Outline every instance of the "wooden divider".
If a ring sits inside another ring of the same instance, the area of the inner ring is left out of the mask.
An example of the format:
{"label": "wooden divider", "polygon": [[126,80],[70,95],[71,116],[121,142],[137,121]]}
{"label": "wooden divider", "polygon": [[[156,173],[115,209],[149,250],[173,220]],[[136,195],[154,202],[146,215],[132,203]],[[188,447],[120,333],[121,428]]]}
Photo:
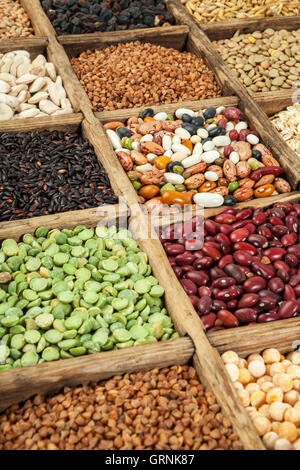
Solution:
{"label": "wooden divider", "polygon": [[166,0],[173,15],[177,18],[181,18],[181,21],[190,27],[190,31],[187,48],[192,51],[201,50],[206,57],[207,62],[218,78],[219,82],[223,84],[223,88],[227,88],[230,95],[236,95],[240,100],[240,107],[246,116],[250,124],[260,135],[264,143],[269,147],[273,154],[278,156],[278,160],[288,175],[295,190],[300,182],[300,158],[295,159],[295,154],[289,147],[280,137],[278,133],[270,122],[267,116],[246,89],[240,82],[238,78],[232,74],[229,68],[217,53],[215,48],[207,36],[195,22],[187,9],[176,0]]}

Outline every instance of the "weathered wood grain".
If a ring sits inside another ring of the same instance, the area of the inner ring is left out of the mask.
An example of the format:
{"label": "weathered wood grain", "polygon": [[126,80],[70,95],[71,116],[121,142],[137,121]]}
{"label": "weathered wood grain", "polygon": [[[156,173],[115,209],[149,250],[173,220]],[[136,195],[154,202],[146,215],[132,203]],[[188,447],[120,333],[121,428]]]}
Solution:
{"label": "weathered wood grain", "polygon": [[35,118],[18,119],[14,119],[9,121],[0,121],[0,132],[7,132],[11,133],[16,132],[26,132],[36,130],[41,130],[46,129],[50,131],[59,130],[65,132],[69,131],[73,132],[77,132],[79,130],[83,117],[81,113],[76,113],[72,114],[57,116],[51,116]]}

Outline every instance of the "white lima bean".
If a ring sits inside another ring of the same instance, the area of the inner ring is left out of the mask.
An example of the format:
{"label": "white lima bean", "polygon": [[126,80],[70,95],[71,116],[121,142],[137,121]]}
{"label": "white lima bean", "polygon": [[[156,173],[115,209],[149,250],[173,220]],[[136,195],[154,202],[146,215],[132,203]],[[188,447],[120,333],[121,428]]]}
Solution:
{"label": "white lima bean", "polygon": [[205,163],[213,163],[218,157],[219,159],[219,152],[215,150],[210,150],[212,151],[205,152],[202,154],[202,158]]}
{"label": "white lima bean", "polygon": [[165,112],[160,112],[154,115],[154,119],[160,121],[165,121],[167,118],[167,113]]}
{"label": "white lima bean", "polygon": [[189,109],[185,108],[178,108],[175,113],[175,116],[179,119],[181,119],[183,114],[187,114],[192,117],[195,117],[196,113],[193,111]]}
{"label": "white lima bean", "polygon": [[110,129],[109,128],[106,132],[109,138],[114,149],[117,149],[122,148],[121,141],[117,133],[114,131]]}
{"label": "white lima bean", "polygon": [[174,185],[183,184],[184,182],[184,180],[183,176],[180,175],[175,173],[168,172],[164,174],[164,179],[166,183],[169,183]]}
{"label": "white lima bean", "polygon": [[172,145],[172,138],[168,135],[164,135],[162,139],[162,147],[163,147],[165,151],[170,150]]}
{"label": "white lima bean", "polygon": [[190,148],[189,150],[186,146],[185,146],[181,144],[173,144],[172,147],[172,151],[174,152],[178,152],[185,153],[187,156],[191,154]]}
{"label": "white lima bean", "polygon": [[194,195],[193,199],[195,203],[196,204],[202,206],[206,208],[213,207],[217,207],[222,206],[224,202],[224,198],[220,194],[214,193],[198,193]]}
{"label": "white lima bean", "polygon": [[213,182],[218,180],[218,176],[216,172],[212,171],[208,171],[204,173],[205,178],[209,181],[213,181]]}
{"label": "white lima bean", "polygon": [[175,130],[175,135],[179,136],[182,140],[183,139],[189,140],[191,136],[191,134],[185,129],[181,127]]}
{"label": "white lima bean", "polygon": [[252,134],[249,134],[246,138],[246,139],[250,144],[255,145],[259,143],[259,139],[256,135]]}
{"label": "white lima bean", "polygon": [[208,141],[203,144],[203,151],[206,152],[213,150],[215,147],[215,145],[213,141]]}
{"label": "white lima bean", "polygon": [[193,155],[189,157],[188,157],[183,160],[182,159],[182,164],[184,168],[188,168],[198,163],[202,160],[202,156],[200,155]]}
{"label": "white lima bean", "polygon": [[153,141],[153,136],[151,134],[147,134],[143,136],[140,141],[143,142],[149,142]]}

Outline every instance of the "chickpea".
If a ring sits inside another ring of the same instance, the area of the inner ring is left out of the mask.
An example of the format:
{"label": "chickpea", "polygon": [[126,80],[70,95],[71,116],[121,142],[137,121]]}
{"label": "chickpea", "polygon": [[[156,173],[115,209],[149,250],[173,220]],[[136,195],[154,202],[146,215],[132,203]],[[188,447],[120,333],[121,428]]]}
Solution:
{"label": "chickpea", "polygon": [[294,424],[297,426],[300,426],[300,409],[290,408],[286,410],[284,414],[284,418],[285,420]]}
{"label": "chickpea", "polygon": [[272,431],[268,431],[262,438],[263,442],[268,450],[274,450],[275,445],[276,441],[278,438],[278,434]]}
{"label": "chickpea", "polygon": [[255,428],[260,436],[264,435],[265,434],[270,431],[271,427],[271,424],[269,420],[264,416],[257,415],[253,420],[253,423]]}
{"label": "chickpea", "polygon": [[227,352],[223,353],[221,357],[224,363],[227,364],[233,364],[238,365],[239,363],[239,358],[237,354],[233,351],[225,351]]}
{"label": "chickpea", "polygon": [[283,400],[284,402],[289,404],[292,406],[294,406],[297,402],[299,399],[299,392],[298,392],[295,390],[290,390],[284,394],[284,398]]}
{"label": "chickpea", "polygon": [[278,428],[278,433],[279,437],[283,439],[287,439],[288,441],[292,442],[296,440],[298,436],[296,425],[290,422],[283,422],[282,424],[281,422]]}
{"label": "chickpea", "polygon": [[283,420],[285,411],[290,407],[289,405],[278,401],[275,401],[275,402],[271,404],[269,409],[270,411],[270,415],[272,419],[273,420],[282,422],[281,421]]}
{"label": "chickpea", "polygon": [[257,378],[261,377],[265,374],[266,370],[266,367],[263,361],[256,359],[255,359],[248,364],[248,369],[250,373],[251,374],[255,377]]}
{"label": "chickpea", "polygon": [[291,450],[292,448],[292,446],[290,442],[286,439],[281,438],[277,440],[274,447],[274,450]]}
{"label": "chickpea", "polygon": [[273,378],[273,382],[275,386],[277,386],[281,388],[283,392],[287,392],[291,390],[292,390],[293,385],[293,381],[291,376],[288,374],[283,374],[275,374]]}
{"label": "chickpea", "polygon": [[280,361],[280,357],[281,357],[280,353],[277,349],[273,348],[269,348],[271,349],[267,349],[263,352],[262,357],[264,361],[266,364],[270,364],[275,363]]}
{"label": "chickpea", "polygon": [[252,392],[250,399],[251,405],[255,407],[256,408],[258,408],[264,404],[266,399],[266,395],[263,391]]}

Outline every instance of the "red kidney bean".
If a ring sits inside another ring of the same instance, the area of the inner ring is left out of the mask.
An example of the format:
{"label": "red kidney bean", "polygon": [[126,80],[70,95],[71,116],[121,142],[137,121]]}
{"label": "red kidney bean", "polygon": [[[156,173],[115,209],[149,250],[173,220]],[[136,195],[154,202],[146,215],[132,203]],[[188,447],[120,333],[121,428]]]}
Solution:
{"label": "red kidney bean", "polygon": [[224,269],[225,273],[229,276],[234,278],[238,284],[240,284],[245,281],[246,277],[246,275],[242,269],[238,266],[234,264],[229,264],[224,267]]}
{"label": "red kidney bean", "polygon": [[277,217],[281,219],[283,219],[285,216],[286,215],[283,209],[279,207],[273,207],[267,210],[267,215]]}
{"label": "red kidney bean", "polygon": [[212,287],[215,287],[221,289],[227,288],[236,284],[236,282],[234,278],[230,277],[223,277],[215,279],[212,283]]}
{"label": "red kidney bean", "polygon": [[238,302],[237,299],[234,299],[227,301],[227,308],[231,311],[235,311],[237,307]]}
{"label": "red kidney bean", "polygon": [[255,247],[266,248],[268,245],[268,241],[266,237],[262,235],[256,234],[250,234],[247,240],[251,245],[252,243]]}
{"label": "red kidney bean", "polygon": [[203,254],[208,256],[211,257],[214,261],[218,261],[222,256],[221,252],[211,246],[210,246],[205,243],[204,243],[201,251],[202,251]]}
{"label": "red kidney bean", "polygon": [[233,255],[234,260],[240,265],[245,266],[250,266],[252,262],[253,257],[252,256],[249,252],[245,251],[235,251]]}
{"label": "red kidney bean", "polygon": [[184,278],[192,281],[192,282],[198,286],[204,286],[208,283],[209,279],[209,276],[203,271],[190,271],[185,274]]}
{"label": "red kidney bean", "polygon": [[197,270],[206,269],[210,267],[213,261],[212,258],[204,256],[200,257],[198,257],[194,260],[193,264],[193,268]]}
{"label": "red kidney bean", "polygon": [[197,306],[198,310],[198,311],[200,315],[207,315],[210,313],[211,309],[212,301],[210,297],[209,296],[205,296],[198,300]]}
{"label": "red kidney bean", "polygon": [[247,276],[249,273],[254,274],[252,273],[250,268],[246,266],[239,266],[239,267],[246,275],[247,278],[249,276]]}
{"label": "red kidney bean", "polygon": [[271,230],[272,230],[273,235],[277,237],[282,237],[284,235],[288,233],[288,231],[287,227],[280,225],[277,225],[273,226]]}
{"label": "red kidney bean", "polygon": [[290,279],[290,285],[293,287],[297,286],[300,282],[300,274],[295,274],[297,275],[293,275]]}
{"label": "red kidney bean", "polygon": [[[295,297],[298,296],[296,297],[300,297],[300,286],[299,284],[293,288],[291,286],[287,285],[286,284],[286,288],[287,286],[291,287],[291,290],[292,288],[295,296]],[[291,299],[289,298],[285,299],[287,300]],[[292,296],[291,298],[293,298]]]}
{"label": "red kidney bean", "polygon": [[290,268],[285,262],[280,260],[281,261],[275,261],[274,263],[274,267],[276,270],[281,269],[286,271],[289,272]]}
{"label": "red kidney bean", "polygon": [[223,255],[225,255],[230,254],[231,248],[231,247],[228,243],[224,242],[221,242],[220,245],[221,251]]}
{"label": "red kidney bean", "polygon": [[220,243],[223,242],[227,243],[230,247],[232,245],[230,240],[228,236],[222,233],[218,233],[215,237],[216,242]]}
{"label": "red kidney bean", "polygon": [[276,276],[280,278],[284,283],[288,283],[290,276],[290,275],[287,271],[282,269],[278,269],[276,272]]}
{"label": "red kidney bean", "polygon": [[216,223],[225,224],[229,224],[229,225],[233,223],[237,220],[235,215],[226,213],[220,213],[215,217],[215,221]]}
{"label": "red kidney bean", "polygon": [[225,271],[217,267],[215,267],[210,270],[210,275],[212,279],[216,279],[222,277],[226,277],[226,275]]}
{"label": "red kidney bean", "polygon": [[261,298],[258,304],[258,306],[260,309],[268,311],[269,310],[274,308],[276,304],[275,300],[273,298],[269,297],[265,297]]}
{"label": "red kidney bean", "polygon": [[275,261],[281,260],[283,256],[284,255],[286,254],[286,250],[282,248],[278,248],[274,247],[273,248],[269,248],[264,251],[264,256],[267,256],[272,262]]}
{"label": "red kidney bean", "polygon": [[199,298],[195,295],[189,295],[189,297],[192,303],[194,308],[196,308],[198,304],[199,300]]}
{"label": "red kidney bean", "polygon": [[222,309],[226,309],[226,303],[223,301],[215,299],[213,299],[212,302],[211,310],[215,312]]}
{"label": "red kidney bean", "polygon": [[263,225],[258,228],[258,233],[263,236],[267,238],[267,240],[271,240],[273,237],[272,233],[270,229],[270,228],[265,225]]}
{"label": "red kidney bean", "polygon": [[209,288],[205,286],[200,286],[198,289],[198,294],[200,297],[207,296],[211,297],[212,294],[210,288]]}
{"label": "red kidney bean", "polygon": [[216,235],[219,231],[219,224],[218,224],[211,219],[206,219],[204,222],[204,227],[207,232],[212,235]]}
{"label": "red kidney bean", "polygon": [[255,209],[252,220],[255,225],[261,225],[265,223],[266,221],[266,216],[262,209],[257,209],[256,211]]}
{"label": "red kidney bean", "polygon": [[188,295],[195,295],[197,292],[197,288],[194,282],[193,282],[189,279],[181,279],[180,282],[182,285],[185,291]]}
{"label": "red kidney bean", "polygon": [[243,294],[243,296],[241,298],[238,303],[238,308],[246,308],[255,306],[259,301],[259,299],[260,299],[258,295],[254,293],[246,293],[248,294]]}
{"label": "red kidney bean", "polygon": [[289,273],[291,277],[292,276],[295,275],[299,273],[296,268],[291,268]]}
{"label": "red kidney bean", "polygon": [[292,267],[296,267],[297,266],[299,262],[298,258],[294,255],[290,253],[288,253],[285,257],[285,261],[288,265]]}
{"label": "red kidney bean", "polygon": [[206,237],[205,244],[206,247],[210,247],[215,249],[218,250],[219,250],[220,246],[218,245],[220,244],[215,241],[215,237]]}
{"label": "red kidney bean", "polygon": [[251,218],[252,214],[253,214],[253,210],[249,208],[248,209],[244,209],[237,212],[236,217],[237,220],[243,220]]}
{"label": "red kidney bean", "polygon": [[282,248],[282,243],[278,240],[273,239],[275,240],[270,240],[269,243],[269,247],[272,248]]}
{"label": "red kidney bean", "polygon": [[242,220],[235,222],[232,226],[234,230],[242,228],[249,224],[249,221],[247,220]]}
{"label": "red kidney bean", "polygon": [[273,321],[281,319],[280,318],[278,314],[279,313],[273,313],[267,312],[269,313],[264,313],[259,315],[257,318],[257,323],[263,323]]}
{"label": "red kidney bean", "polygon": [[185,266],[181,266],[183,272],[186,273],[190,271],[194,271],[194,270],[193,266],[189,265],[183,265]]}
{"label": "red kidney bean", "polygon": [[223,224],[220,227],[220,232],[226,235],[228,235],[234,230],[232,226],[231,225]]}
{"label": "red kidney bean", "polygon": [[203,244],[203,240],[197,239],[186,239],[184,245],[185,250],[191,250],[189,251],[199,250],[202,248]]}
{"label": "red kidney bean", "polygon": [[280,295],[277,294],[268,289],[262,289],[258,294],[260,298],[265,298],[265,297],[273,299],[276,303],[280,300]]}
{"label": "red kidney bean", "polygon": [[168,256],[168,259],[171,266],[175,266],[176,264],[175,257],[173,256]]}
{"label": "red kidney bean", "polygon": [[224,326],[228,328],[239,326],[239,322],[237,318],[229,311],[225,309],[221,310],[219,310],[217,314],[217,318],[221,321]]}
{"label": "red kidney bean", "polygon": [[175,259],[177,264],[180,265],[192,264],[195,259],[195,255],[188,252],[184,252],[184,253],[177,255]]}
{"label": "red kidney bean", "polygon": [[300,244],[296,244],[298,245],[290,246],[288,247],[287,250],[288,253],[293,254],[299,258],[300,258]]}
{"label": "red kidney bean", "polygon": [[228,213],[231,214],[235,215],[237,214],[237,210],[232,207],[227,207],[221,211],[220,214]]}
{"label": "red kidney bean", "polygon": [[232,286],[226,289],[220,290],[217,292],[216,297],[218,300],[228,301],[226,300],[231,300],[236,298],[240,295],[240,291],[237,287],[239,286]]}
{"label": "red kidney bean", "polygon": [[244,227],[247,231],[248,229],[249,234],[254,234],[256,230],[256,228],[254,224],[253,223],[249,223]]}
{"label": "red kidney bean", "polygon": [[283,226],[285,225],[283,221],[278,217],[274,216],[271,216],[269,220],[272,225],[274,226],[276,225]]}
{"label": "red kidney bean", "polygon": [[290,214],[285,218],[285,224],[289,231],[297,233],[298,229],[297,217],[294,216]]}
{"label": "red kidney bean", "polygon": [[278,207],[283,208],[284,211],[288,213],[293,209],[293,205],[291,203],[279,202],[274,204],[274,207]]}
{"label": "red kidney bean", "polygon": [[251,308],[243,308],[235,311],[235,315],[240,322],[244,323],[255,322],[257,317],[257,312],[255,309]]}
{"label": "red kidney bean", "polygon": [[218,267],[222,269],[228,264],[232,264],[234,262],[233,257],[232,255],[224,255],[220,260],[218,264]]}
{"label": "red kidney bean", "polygon": [[295,233],[289,233],[287,234],[282,236],[281,241],[281,242],[284,247],[291,247],[296,243],[297,239],[297,234]]}
{"label": "red kidney bean", "polygon": [[299,311],[299,305],[297,301],[295,300],[293,300],[283,301],[279,308],[278,313],[279,317],[282,318],[289,318],[295,316],[296,316]]}
{"label": "red kidney bean", "polygon": [[258,292],[266,287],[267,283],[265,279],[261,277],[255,276],[253,276],[245,281],[243,284],[243,289],[244,287],[245,291],[250,293],[254,293]]}
{"label": "red kidney bean", "polygon": [[[289,284],[285,284],[287,285],[284,285],[284,290],[283,299],[286,300],[296,300],[296,295],[299,296],[297,293],[297,285],[294,290]],[[300,293],[300,287],[299,289],[299,295]]]}
{"label": "red kidney bean", "polygon": [[285,286],[283,282],[280,278],[276,277],[273,278],[268,281],[268,289],[277,294],[278,294],[283,291]]}
{"label": "red kidney bean", "polygon": [[249,253],[253,256],[255,256],[256,255],[258,251],[257,248],[249,243],[245,242],[237,242],[239,243],[235,243],[233,247],[234,251],[241,251]]}
{"label": "red kidney bean", "polygon": [[202,316],[201,319],[202,322],[205,328],[205,330],[209,330],[209,329],[213,328],[214,325],[217,318],[217,315],[213,313],[210,313],[210,314]]}
{"label": "red kidney bean", "polygon": [[180,279],[182,277],[183,273],[182,268],[178,266],[173,266],[173,269],[177,278]]}
{"label": "red kidney bean", "polygon": [[275,271],[274,267],[270,264],[264,264],[260,262],[253,262],[251,267],[253,272],[258,275],[261,276],[266,279],[270,279],[275,276]]}

